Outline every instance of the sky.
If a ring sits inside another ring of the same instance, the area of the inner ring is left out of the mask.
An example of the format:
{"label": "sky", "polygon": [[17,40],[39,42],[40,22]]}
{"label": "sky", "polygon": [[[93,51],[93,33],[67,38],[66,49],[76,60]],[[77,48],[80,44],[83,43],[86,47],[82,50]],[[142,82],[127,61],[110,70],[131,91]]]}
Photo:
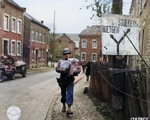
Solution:
{"label": "sky", "polygon": [[[39,21],[44,21],[44,25],[46,25],[49,29],[50,27],[50,32],[53,32],[54,14],[54,10],[55,12],[55,33],[76,33],[78,34],[82,32],[87,26],[98,25],[100,24],[99,20],[93,19],[91,21],[90,17],[92,16],[93,12],[90,10],[88,10],[84,7],[82,6],[86,6],[87,2],[86,4],[85,0],[14,0],[17,4],[21,6],[26,8],[26,12]],[[130,7],[131,3],[131,0],[123,0],[124,3],[123,8],[123,14],[126,14],[126,16],[129,12]],[[79,9],[82,8],[81,10]]]}

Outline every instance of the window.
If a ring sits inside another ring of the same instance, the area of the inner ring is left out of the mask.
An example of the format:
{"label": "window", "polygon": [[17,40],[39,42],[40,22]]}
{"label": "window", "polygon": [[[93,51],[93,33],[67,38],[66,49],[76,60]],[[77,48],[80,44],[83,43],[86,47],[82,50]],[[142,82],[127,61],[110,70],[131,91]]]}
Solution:
{"label": "window", "polygon": [[39,33],[39,41],[42,42],[42,35],[43,34]]}
{"label": "window", "polygon": [[43,44],[45,41],[45,36],[44,33],[42,38]]}
{"label": "window", "polygon": [[39,58],[37,58],[41,61],[42,54],[42,50],[39,50]]}
{"label": "window", "polygon": [[145,37],[144,39],[145,32],[143,28],[142,35],[142,43],[141,48],[142,46],[141,50],[141,54],[145,53],[144,52],[144,41]]}
{"label": "window", "polygon": [[82,40],[82,48],[86,48],[87,46],[87,40]]}
{"label": "window", "polygon": [[12,32],[16,32],[16,18],[12,18]]}
{"label": "window", "polygon": [[146,5],[147,4],[147,0],[143,0],[141,1],[142,3],[142,7],[143,9]]}
{"label": "window", "polygon": [[92,48],[97,48],[97,40],[93,40],[92,43]]}
{"label": "window", "polygon": [[3,53],[4,55],[8,55],[9,51],[9,39],[3,38]]}
{"label": "window", "polygon": [[30,38],[33,42],[35,39],[35,30],[31,30],[31,38]]}
{"label": "window", "polygon": [[18,24],[17,29],[19,34],[20,33],[21,35],[22,31],[22,24],[21,20],[18,20]]}
{"label": "window", "polygon": [[4,30],[10,31],[9,30],[9,16],[5,14],[4,17]]}
{"label": "window", "polygon": [[35,40],[38,41],[39,37],[38,34],[39,34],[36,30]]}
{"label": "window", "polygon": [[0,10],[0,30],[1,28],[2,18],[1,17],[2,13],[1,12],[1,8]]}
{"label": "window", "polygon": [[46,35],[45,40],[44,42],[48,44],[48,37]]}
{"label": "window", "polygon": [[11,54],[14,55],[15,55],[16,47],[16,41],[15,40],[11,40]]}
{"label": "window", "polygon": [[21,42],[19,41],[17,41],[17,55],[21,55]]}
{"label": "window", "polygon": [[86,54],[87,53],[83,52],[81,54],[81,61],[86,61]]}
{"label": "window", "polygon": [[32,61],[34,61],[36,57],[36,50],[32,49]]}
{"label": "window", "polygon": [[95,62],[97,61],[97,54],[96,53],[92,53],[92,61]]}

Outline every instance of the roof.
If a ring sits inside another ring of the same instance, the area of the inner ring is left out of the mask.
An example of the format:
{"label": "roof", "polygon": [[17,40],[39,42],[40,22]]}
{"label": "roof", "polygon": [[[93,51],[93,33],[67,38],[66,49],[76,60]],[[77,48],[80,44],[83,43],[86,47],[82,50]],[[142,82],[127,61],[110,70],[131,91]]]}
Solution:
{"label": "roof", "polygon": [[56,36],[56,40],[62,37],[62,36],[66,36],[67,37],[75,43],[76,48],[79,48],[79,40],[80,42],[79,34],[68,34],[62,33],[64,34],[60,34]]}
{"label": "roof", "polygon": [[95,26],[88,27],[82,31],[79,35],[80,36],[87,36],[100,35],[101,33],[101,26],[99,25],[93,25]]}
{"label": "roof", "polygon": [[79,40],[80,42],[79,34],[66,34],[66,36],[68,36],[71,40],[75,42],[76,49],[77,48],[79,48]]}
{"label": "roof", "polygon": [[40,26],[45,28],[49,30],[51,30],[49,28],[42,23],[40,22],[36,19],[30,15],[28,13],[24,12],[24,16],[28,17],[33,23],[40,25]]}
{"label": "roof", "polygon": [[8,0],[6,1],[18,8],[24,11],[24,9],[15,2],[12,0]]}

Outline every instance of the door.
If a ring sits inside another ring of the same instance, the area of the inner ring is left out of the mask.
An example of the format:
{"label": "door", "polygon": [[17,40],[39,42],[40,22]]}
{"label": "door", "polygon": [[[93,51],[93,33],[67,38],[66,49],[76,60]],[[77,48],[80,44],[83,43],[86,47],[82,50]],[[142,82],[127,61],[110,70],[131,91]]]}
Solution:
{"label": "door", "polygon": [[8,55],[8,41],[4,40],[4,55]]}
{"label": "door", "polygon": [[36,50],[36,64],[38,64],[38,50]]}

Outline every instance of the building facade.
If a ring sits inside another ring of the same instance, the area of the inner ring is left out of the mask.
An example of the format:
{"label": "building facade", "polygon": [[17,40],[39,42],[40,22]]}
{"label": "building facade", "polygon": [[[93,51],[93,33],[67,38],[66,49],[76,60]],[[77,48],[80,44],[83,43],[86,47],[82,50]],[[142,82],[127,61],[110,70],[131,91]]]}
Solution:
{"label": "building facade", "polygon": [[40,22],[27,13],[25,11],[24,16],[24,34],[23,51],[23,58],[26,63],[27,63],[28,67],[28,68],[32,68],[41,66],[45,66],[48,65],[48,60],[49,42],[49,33],[50,29],[43,24],[43,21]]}
{"label": "building facade", "polygon": [[17,4],[12,0],[8,0],[0,4],[0,55],[4,54],[5,55],[9,55],[13,56],[16,60],[22,60],[23,55],[22,51],[23,47],[23,15],[24,9]]}
{"label": "building facade", "polygon": [[80,39],[79,47],[80,51],[80,60],[81,62],[85,61],[86,62],[91,61],[95,62],[95,61],[99,60],[100,56],[101,56],[101,52],[102,48],[101,47],[101,26],[90,26],[92,27],[88,27],[82,31],[79,35]]}
{"label": "building facade", "polygon": [[[150,1],[148,0],[132,0],[132,2],[130,10],[130,15],[137,16],[139,21],[139,46],[140,44],[139,48],[139,52],[144,60],[147,64],[149,67],[150,65],[150,36],[149,32],[150,26],[150,16],[149,12],[150,8]],[[146,66],[144,62],[143,61],[140,56],[128,56],[128,63],[130,68],[132,68],[136,66],[139,66],[141,68],[144,66]]]}
{"label": "building facade", "polygon": [[74,55],[78,60],[80,55],[79,43],[80,41],[79,34],[67,34],[65,35],[69,37],[67,38],[70,38],[75,44],[75,53],[74,54],[76,55]]}
{"label": "building facade", "polygon": [[[142,95],[140,96],[144,96],[144,93],[147,101],[150,101],[150,78],[150,68],[149,70],[150,62],[150,13],[149,15],[150,7],[150,0],[132,0],[132,2],[130,10],[130,15],[138,16],[139,24],[139,42],[140,46],[139,48],[139,52],[141,56],[128,56],[129,66],[131,68],[136,67],[134,66],[139,66],[140,70],[141,72],[142,70],[142,75],[144,72],[144,76],[142,77],[142,80],[146,82],[141,84],[139,81],[139,88],[143,88],[140,86],[145,85],[145,88],[140,91]],[[142,116],[146,116],[150,117],[150,104],[143,105],[145,104],[142,102],[140,102],[140,104],[142,107],[142,111],[144,115]],[[143,79],[144,78],[145,76],[145,79]],[[143,61],[142,59],[143,57]],[[143,107],[144,106],[146,107]],[[145,108],[147,109],[144,109]]]}
{"label": "building facade", "polygon": [[71,56],[69,57],[77,57],[75,56],[76,54],[76,46],[75,42],[71,39],[69,38],[71,37],[66,36],[68,35],[64,33],[64,34],[61,35],[56,38],[55,43],[55,56],[54,54],[55,58],[54,57],[55,61],[57,61],[63,57],[63,49],[65,48],[69,48],[71,51]]}

